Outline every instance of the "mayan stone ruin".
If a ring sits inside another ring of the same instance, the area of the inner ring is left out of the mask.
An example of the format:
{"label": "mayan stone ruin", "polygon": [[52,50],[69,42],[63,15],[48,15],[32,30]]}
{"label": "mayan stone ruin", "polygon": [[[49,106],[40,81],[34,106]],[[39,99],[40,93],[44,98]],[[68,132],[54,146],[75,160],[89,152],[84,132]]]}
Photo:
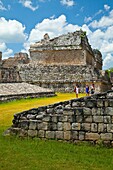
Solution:
{"label": "mayan stone ruin", "polygon": [[29,50],[30,56],[25,53],[19,53],[15,54],[14,58],[10,58],[2,61],[2,53],[0,53],[0,83],[11,83],[24,82],[37,85],[44,88],[48,88],[60,92],[73,92],[73,89],[76,83],[80,86],[81,92],[84,92],[85,86],[86,84],[90,85],[92,82],[95,83],[96,92],[102,92],[111,89],[111,83],[108,76],[106,72],[102,70],[102,55],[100,51],[96,49],[92,49],[85,32],[81,30],[72,33],[68,33],[52,39],[50,39],[48,34],[45,34],[42,40],[31,45]]}
{"label": "mayan stone ruin", "polygon": [[95,94],[91,96],[82,98],[74,99],[67,101],[57,103],[46,106],[43,106],[38,108],[34,108],[14,115],[13,124],[9,129],[4,132],[4,135],[16,135],[23,138],[26,137],[36,138],[48,139],[63,140],[72,142],[76,143],[81,142],[90,142],[94,144],[100,143],[113,146],[113,90],[102,93]]}

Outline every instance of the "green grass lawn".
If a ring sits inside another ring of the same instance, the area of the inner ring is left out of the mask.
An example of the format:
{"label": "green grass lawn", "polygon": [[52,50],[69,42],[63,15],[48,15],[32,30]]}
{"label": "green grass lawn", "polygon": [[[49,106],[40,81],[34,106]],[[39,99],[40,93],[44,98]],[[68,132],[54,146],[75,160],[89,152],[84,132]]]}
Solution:
{"label": "green grass lawn", "polygon": [[4,137],[2,134],[4,130],[11,126],[11,122],[14,114],[18,112],[32,108],[35,108],[44,105],[46,105],[58,102],[75,98],[75,93],[67,94],[58,93],[58,96],[48,98],[32,99],[21,100],[5,103],[0,104],[0,170],[113,170],[113,148],[107,148],[99,146],[93,146],[89,144],[81,144],[77,145],[70,143],[64,142],[60,142],[53,140],[42,140],[37,138],[31,139],[21,139],[17,137],[8,137],[10,136]]}

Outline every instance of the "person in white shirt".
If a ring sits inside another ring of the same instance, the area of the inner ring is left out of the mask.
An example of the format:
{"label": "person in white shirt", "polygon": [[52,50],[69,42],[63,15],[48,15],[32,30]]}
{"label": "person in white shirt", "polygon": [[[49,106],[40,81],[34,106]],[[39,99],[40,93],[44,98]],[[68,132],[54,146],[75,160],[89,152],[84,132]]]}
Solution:
{"label": "person in white shirt", "polygon": [[77,84],[74,89],[74,91],[76,94],[76,98],[78,98],[79,90],[79,88]]}

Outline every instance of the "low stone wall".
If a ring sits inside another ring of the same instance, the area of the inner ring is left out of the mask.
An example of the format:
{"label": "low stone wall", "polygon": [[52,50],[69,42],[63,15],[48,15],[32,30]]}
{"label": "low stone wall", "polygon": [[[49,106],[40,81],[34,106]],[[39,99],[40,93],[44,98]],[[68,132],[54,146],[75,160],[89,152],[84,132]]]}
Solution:
{"label": "low stone wall", "polygon": [[6,101],[18,99],[25,98],[33,98],[46,97],[55,96],[55,92],[54,91],[50,89],[44,88],[34,85],[26,83],[0,83],[0,102],[4,102]]}
{"label": "low stone wall", "polygon": [[101,141],[105,143],[105,144],[109,144],[113,145],[113,91],[109,91],[107,92],[93,95],[88,97],[82,98],[74,99],[67,101],[57,103],[43,107],[38,108],[34,108],[14,115],[14,118],[12,127],[7,130],[6,134],[8,133],[14,135],[18,135],[22,137],[27,136],[34,137],[51,139],[66,140],[75,142],[82,141],[88,141],[92,142],[97,143]]}
{"label": "low stone wall", "polygon": [[23,99],[30,98],[35,98],[46,97],[50,97],[55,96],[55,93],[53,92],[39,92],[37,93],[31,93],[19,94],[5,95],[0,95],[0,102],[13,101],[11,100],[22,99],[25,98]]}

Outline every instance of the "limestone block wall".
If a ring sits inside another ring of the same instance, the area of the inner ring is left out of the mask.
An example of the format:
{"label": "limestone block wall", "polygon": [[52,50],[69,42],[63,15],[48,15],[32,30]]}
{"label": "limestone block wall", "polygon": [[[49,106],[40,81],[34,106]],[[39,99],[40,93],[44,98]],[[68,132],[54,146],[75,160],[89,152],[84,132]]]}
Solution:
{"label": "limestone block wall", "polygon": [[113,91],[109,91],[107,92],[93,95],[89,97],[74,99],[67,101],[61,102],[54,104],[38,108],[34,108],[14,115],[13,123],[12,127],[5,132],[14,135],[18,135],[22,137],[26,136],[33,137],[52,139],[65,140],[76,142],[81,141],[88,141],[96,143],[101,142],[99,141],[106,143],[104,144],[109,144],[113,145]]}
{"label": "limestone block wall", "polygon": [[[19,74],[23,82],[27,82],[39,85],[40,86],[46,88],[54,89],[55,91],[66,92],[73,92],[73,89],[76,83],[80,85],[80,88],[81,92],[84,92],[86,83],[88,83],[90,86],[93,80],[95,82],[96,92],[103,91],[103,88],[101,88],[99,83],[96,83],[98,81],[101,83],[103,83],[104,78],[102,78],[102,76],[99,70],[96,69],[90,65],[89,66],[85,66],[67,65],[47,65],[39,64],[35,62],[32,62],[26,65],[20,65],[18,69],[19,70]],[[106,90],[110,89],[110,83],[106,82],[104,86],[104,90]]]}
{"label": "limestone block wall", "polygon": [[5,68],[1,67],[0,70],[0,83],[3,82],[1,83],[15,82],[21,82],[21,80],[17,67],[9,68]]}
{"label": "limestone block wall", "polygon": [[31,53],[31,59],[32,57],[34,61],[35,59],[37,63],[44,64],[54,64],[61,65],[61,62],[63,66],[63,64],[78,65],[84,65],[89,64],[89,61],[91,65],[92,63],[92,61],[90,61],[92,58],[91,54],[90,57],[91,59],[87,61],[87,64],[86,61],[86,54],[85,50],[79,49],[80,50],[75,49],[77,50],[71,49],[72,50],[66,49],[68,50],[64,49],[66,50],[50,50],[38,51],[38,50]]}

